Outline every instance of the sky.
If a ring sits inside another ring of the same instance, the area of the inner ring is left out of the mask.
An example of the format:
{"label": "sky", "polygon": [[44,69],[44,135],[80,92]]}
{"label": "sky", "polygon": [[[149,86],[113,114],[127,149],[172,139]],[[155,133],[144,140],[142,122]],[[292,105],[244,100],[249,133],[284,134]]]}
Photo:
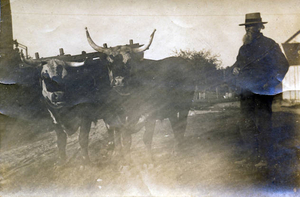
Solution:
{"label": "sky", "polygon": [[[273,39],[278,43],[283,43],[300,29],[300,0],[194,0],[84,0],[53,0],[49,1],[33,0],[11,0],[13,27],[13,37],[28,47],[30,56],[34,57],[35,52],[39,52],[40,57],[54,56],[59,54],[59,48],[63,48],[65,53],[73,55],[79,54],[83,51],[94,52],[86,40],[85,27],[88,27],[91,36],[96,43],[101,46],[104,42],[109,46],[123,45],[129,43],[129,38],[141,44],[147,43],[153,30],[157,29],[151,48],[145,52],[144,58],[159,59],[174,55],[175,50],[210,50],[213,54],[218,55],[224,67],[232,65],[235,61],[239,48],[242,44],[242,38],[245,32],[244,27],[238,25],[245,22],[245,13],[260,12],[263,21],[267,22],[266,27],[263,31],[264,35]],[[295,39],[291,42],[300,42],[300,36]]]}

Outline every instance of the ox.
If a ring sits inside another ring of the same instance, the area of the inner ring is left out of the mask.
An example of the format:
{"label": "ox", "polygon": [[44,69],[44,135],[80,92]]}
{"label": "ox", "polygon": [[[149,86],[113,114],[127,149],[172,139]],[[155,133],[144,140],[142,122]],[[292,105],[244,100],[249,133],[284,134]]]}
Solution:
{"label": "ox", "polygon": [[88,149],[89,134],[92,122],[97,120],[99,113],[99,109],[105,105],[107,100],[105,95],[109,90],[110,87],[107,70],[100,60],[95,60],[87,59],[82,62],[71,62],[56,58],[52,58],[41,60],[25,59],[23,54],[21,54],[21,58],[26,65],[34,66],[41,69],[40,84],[41,82],[43,100],[52,119],[55,126],[55,131],[57,135],[57,143],[59,155],[59,159],[56,165],[62,165],[66,164],[67,160],[66,150],[67,136],[75,133],[80,126],[79,142],[81,149],[81,153],[83,164],[90,164]]}
{"label": "ox", "polygon": [[[95,44],[86,27],[86,34],[89,43],[93,49],[99,52],[107,54],[108,58],[111,64],[111,76],[115,82],[118,82],[119,88],[125,90],[129,96],[122,103],[124,109],[126,109],[126,120],[132,123],[136,122],[141,115],[148,115],[145,124],[145,132],[143,138],[145,144],[150,155],[153,135],[156,119],[162,119],[169,118],[174,134],[175,140],[174,153],[178,152],[184,141],[184,134],[186,129],[188,113],[191,107],[196,83],[197,73],[193,64],[187,60],[179,57],[170,57],[160,60],[151,60],[143,59],[140,53],[148,49],[152,42],[155,31],[151,34],[149,42],[145,45],[138,48],[133,48],[127,45],[105,48]],[[126,134],[124,136],[126,144],[130,145],[132,128],[124,128]]]}

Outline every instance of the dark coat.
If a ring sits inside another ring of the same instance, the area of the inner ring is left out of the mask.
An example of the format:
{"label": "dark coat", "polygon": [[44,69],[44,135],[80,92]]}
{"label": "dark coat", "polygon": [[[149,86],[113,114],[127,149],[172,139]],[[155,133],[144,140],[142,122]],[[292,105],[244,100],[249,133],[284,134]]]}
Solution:
{"label": "dark coat", "polygon": [[239,53],[236,61],[232,68],[236,67],[240,69],[239,73],[236,77],[235,81],[237,86],[243,90],[251,91],[256,94],[269,95],[274,95],[282,92],[281,88],[274,88],[280,84],[288,70],[289,65],[287,60],[281,50],[278,44],[273,40],[264,36],[260,33],[252,43],[243,46],[239,49]]}

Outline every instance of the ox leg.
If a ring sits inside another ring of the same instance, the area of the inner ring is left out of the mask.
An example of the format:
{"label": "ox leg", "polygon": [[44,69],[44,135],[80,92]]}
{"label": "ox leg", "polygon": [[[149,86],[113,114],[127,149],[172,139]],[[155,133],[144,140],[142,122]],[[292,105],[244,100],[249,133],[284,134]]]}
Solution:
{"label": "ox leg", "polygon": [[[115,163],[119,171],[120,171],[124,168],[123,167],[130,163],[130,158],[131,160],[130,154],[127,154],[124,147],[124,138],[123,140],[124,133],[122,133],[123,129],[123,128],[118,126],[114,128],[115,134],[115,149],[113,159],[116,163]],[[126,141],[126,136],[125,139]],[[126,142],[125,143],[126,145]]]}
{"label": "ox leg", "polygon": [[124,159],[124,165],[130,165],[131,161],[131,154],[130,150],[132,142],[131,130],[125,127],[122,127],[120,132],[121,136],[122,146],[122,155]]}
{"label": "ox leg", "polygon": [[81,125],[79,136],[79,143],[81,147],[82,155],[82,159],[85,165],[90,163],[89,153],[88,152],[89,134],[91,126],[91,121],[85,120],[84,120]]}
{"label": "ox leg", "polygon": [[127,117],[127,126],[126,126],[122,128],[123,130],[122,137],[124,149],[125,152],[128,153],[130,152],[130,150],[132,142],[132,134],[138,132],[143,126],[143,124],[139,122],[139,117],[135,116],[131,116],[133,117]]}
{"label": "ox leg", "polygon": [[155,120],[153,119],[149,119],[151,120],[147,120],[145,124],[145,132],[143,138],[143,142],[145,143],[147,150],[151,150],[152,143],[154,131],[155,125]]}
{"label": "ox leg", "polygon": [[57,165],[62,165],[66,162],[67,158],[66,153],[67,135],[64,131],[60,126],[56,125],[56,129],[55,130],[57,137],[57,144],[59,155],[59,162],[58,160]]}
{"label": "ox leg", "polygon": [[114,129],[115,133],[115,154],[118,158],[121,154],[122,156],[122,144],[121,129],[119,127],[115,127]]}
{"label": "ox leg", "polygon": [[189,110],[182,110],[184,111],[180,111],[179,114],[175,113],[169,119],[171,123],[174,134],[175,140],[174,151],[175,155],[182,147],[184,140],[184,134],[186,129],[187,123],[187,118]]}
{"label": "ox leg", "polygon": [[109,152],[114,151],[115,146],[114,137],[114,130],[115,130],[110,124],[106,123],[105,124],[107,129],[108,137],[108,142],[107,147]]}
{"label": "ox leg", "polygon": [[124,154],[126,154],[130,153],[130,150],[132,142],[132,134],[131,136],[132,131],[129,126],[129,128],[124,128],[126,127],[122,128],[122,134],[123,150]]}
{"label": "ox leg", "polygon": [[143,138],[143,141],[146,147],[147,153],[147,159],[151,164],[152,162],[152,150],[151,152],[153,137],[155,127],[155,123],[156,123],[155,119],[151,118],[149,119],[145,122],[145,130]]}

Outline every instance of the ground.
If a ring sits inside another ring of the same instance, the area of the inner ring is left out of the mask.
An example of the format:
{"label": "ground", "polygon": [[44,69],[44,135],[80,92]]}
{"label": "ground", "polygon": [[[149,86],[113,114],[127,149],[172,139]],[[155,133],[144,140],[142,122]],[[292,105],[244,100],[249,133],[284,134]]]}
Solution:
{"label": "ground", "polygon": [[[95,165],[89,166],[82,166],[79,159],[78,132],[68,138],[67,153],[70,159],[69,163],[61,168],[57,168],[53,165],[57,158],[56,136],[54,131],[37,132],[29,138],[10,136],[13,143],[8,143],[9,137],[4,138],[1,152],[0,185],[0,196],[202,196],[206,197],[221,196],[300,196],[298,180],[297,133],[297,125],[300,120],[297,108],[284,107],[280,104],[274,105],[273,128],[277,137],[277,153],[278,169],[272,180],[268,178],[268,169],[255,167],[251,162],[239,164],[244,150],[238,128],[239,108],[237,101],[217,104],[203,109],[190,111],[184,146],[177,156],[172,154],[174,138],[169,120],[157,121],[153,143],[153,165],[148,163],[146,159],[146,151],[142,139],[144,129],[137,133],[133,134],[133,141],[131,149],[131,160],[129,164],[120,167],[121,159],[107,154],[107,132],[102,120],[92,125],[90,136],[90,157]],[[11,128],[19,131],[21,128]]]}

